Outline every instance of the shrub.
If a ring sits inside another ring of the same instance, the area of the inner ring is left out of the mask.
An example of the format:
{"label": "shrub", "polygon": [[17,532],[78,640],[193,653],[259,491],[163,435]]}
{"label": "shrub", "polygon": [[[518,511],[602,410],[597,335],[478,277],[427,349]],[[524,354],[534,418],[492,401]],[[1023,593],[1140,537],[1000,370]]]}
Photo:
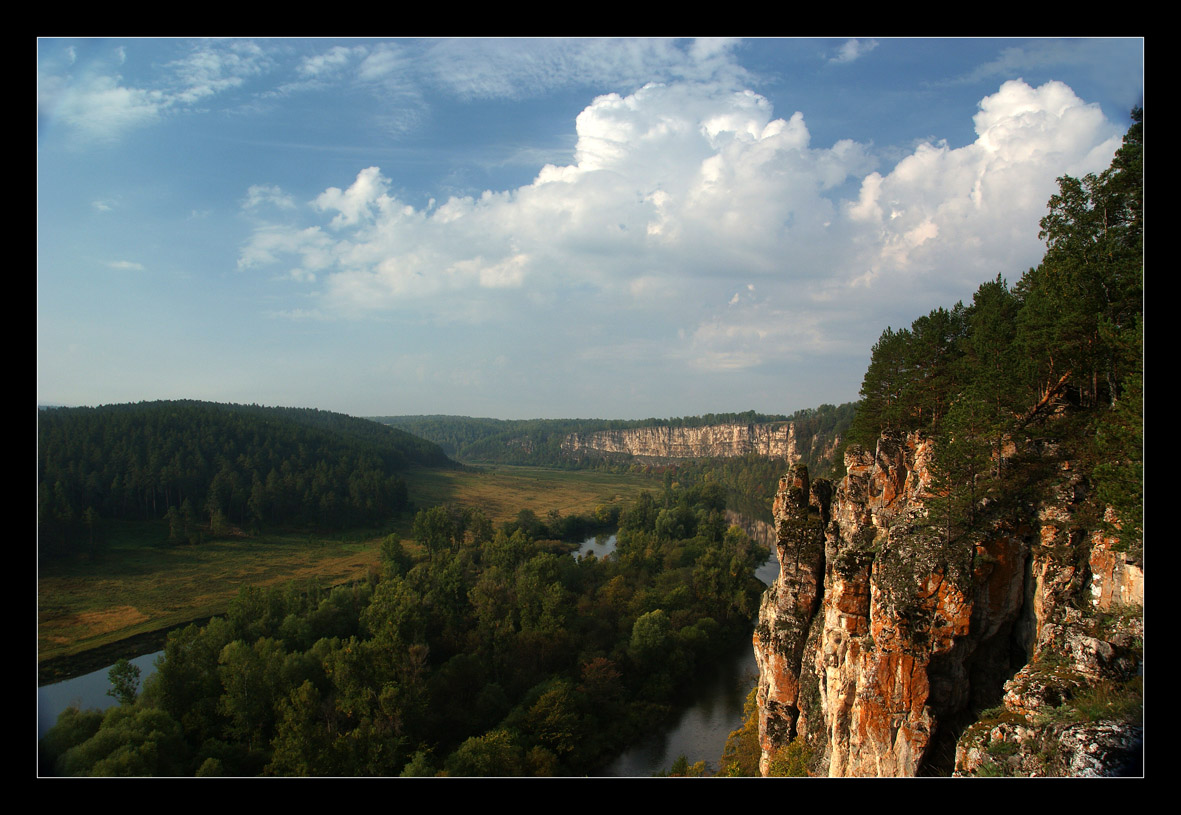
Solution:
{"label": "shrub", "polygon": [[770,762],[768,775],[772,777],[810,777],[809,767],[812,757],[812,751],[803,740],[798,738],[783,747],[776,750]]}

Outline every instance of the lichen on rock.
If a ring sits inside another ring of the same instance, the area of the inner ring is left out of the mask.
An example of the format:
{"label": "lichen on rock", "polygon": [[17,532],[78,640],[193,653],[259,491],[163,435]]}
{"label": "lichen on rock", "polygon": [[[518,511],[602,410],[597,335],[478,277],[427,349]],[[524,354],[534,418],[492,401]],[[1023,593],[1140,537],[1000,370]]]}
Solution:
{"label": "lichen on rock", "polygon": [[837,776],[913,776],[921,773],[990,774],[1102,774],[1125,771],[1139,741],[1139,701],[1134,688],[1142,650],[1142,569],[1083,523],[1086,486],[1076,471],[1021,513],[988,513],[970,534],[948,540],[927,522],[927,503],[934,493],[930,438],[917,433],[882,436],[874,452],[852,445],[846,453],[846,477],[838,484],[810,483],[805,466],[797,466],[781,480],[774,507],[780,575],[763,597],[754,642],[760,673],[758,689],[761,770],[767,774],[771,759],[796,738],[806,740],[814,774]]}

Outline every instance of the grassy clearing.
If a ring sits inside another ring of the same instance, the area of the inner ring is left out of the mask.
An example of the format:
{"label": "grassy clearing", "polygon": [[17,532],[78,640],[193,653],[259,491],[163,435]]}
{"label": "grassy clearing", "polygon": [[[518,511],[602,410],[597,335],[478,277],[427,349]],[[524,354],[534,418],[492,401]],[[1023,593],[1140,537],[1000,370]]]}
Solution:
{"label": "grassy clearing", "polygon": [[[408,536],[412,518],[405,517],[386,530],[359,531],[326,537],[303,534],[277,534],[219,539],[196,546],[158,547],[168,534],[164,522],[120,525],[111,530],[111,545],[98,560],[47,561],[38,565],[38,661],[69,657],[132,637],[223,613],[242,585],[276,585],[294,580],[329,586],[365,578],[378,563],[380,542],[388,532]],[[659,488],[659,481],[650,476],[518,467],[499,467],[478,471],[416,471],[409,479],[412,499],[420,509],[440,504],[480,508],[495,524],[514,519],[521,509],[529,508],[543,518],[551,509],[566,515],[593,511],[598,504],[628,503],[640,490]]]}
{"label": "grassy clearing", "polygon": [[618,474],[589,471],[569,471],[530,467],[501,465],[486,467],[479,471],[423,471],[412,481],[411,498],[420,507],[448,504],[480,508],[495,524],[514,519],[521,509],[531,509],[541,518],[553,509],[564,516],[592,512],[598,505],[627,504],[640,490],[660,488],[661,482],[658,477],[635,473]]}
{"label": "grassy clearing", "polygon": [[379,538],[357,542],[310,540],[305,536],[276,536],[211,541],[202,545],[161,548],[138,545],[115,545],[97,561],[42,564],[38,587],[38,629],[39,661],[72,655],[136,635],[223,613],[242,585],[268,585],[295,580],[311,580],[330,585],[364,577],[377,562]]}

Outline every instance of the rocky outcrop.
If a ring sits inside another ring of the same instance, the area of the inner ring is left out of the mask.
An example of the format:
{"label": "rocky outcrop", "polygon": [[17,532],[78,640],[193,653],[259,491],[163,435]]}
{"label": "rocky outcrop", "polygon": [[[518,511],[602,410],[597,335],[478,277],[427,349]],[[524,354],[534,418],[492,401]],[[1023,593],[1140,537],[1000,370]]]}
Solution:
{"label": "rocky outcrop", "polygon": [[1118,540],[1098,532],[1080,536],[1069,500],[1058,503],[1054,511],[1039,513],[1042,521],[1032,559],[1033,642],[1031,660],[1003,685],[1001,704],[983,711],[956,743],[955,775],[1080,776],[1140,775],[1142,771],[1141,681],[1143,646],[1143,568],[1117,550]]}
{"label": "rocky outcrop", "polygon": [[570,455],[587,454],[625,455],[645,459],[666,459],[712,457],[733,457],[754,454],[796,461],[812,450],[799,450],[794,423],[734,424],[681,427],[659,426],[569,434],[562,444],[563,452]]}
{"label": "rocky outcrop", "polygon": [[754,638],[755,653],[760,672],[758,699],[760,711],[759,736],[763,754],[762,765],[763,772],[775,746],[789,742],[796,736],[800,711],[801,667],[808,631],[822,594],[825,539],[824,534],[828,508],[822,501],[824,482],[818,482],[814,502],[806,466],[798,465],[792,474],[781,479],[773,510],[776,522],[777,550],[780,566],[779,575],[764,594]]}
{"label": "rocky outcrop", "polygon": [[[781,482],[774,509],[780,576],[764,595],[753,642],[760,670],[758,693],[762,771],[767,775],[778,752],[794,742],[805,745],[812,774],[834,776],[911,776],[919,774],[1079,774],[1123,771],[1138,741],[1134,714],[1083,717],[1075,703],[1100,688],[1132,705],[1141,638],[1142,570],[1115,551],[1114,540],[1086,530],[1080,516],[1086,486],[1066,465],[1056,491],[1024,511],[993,514],[971,538],[950,536],[931,520],[938,497],[931,471],[932,442],[921,434],[882,437],[873,453],[854,446],[846,453],[847,476],[834,487],[826,481],[809,482],[806,468],[798,465]],[[1052,761],[1028,756],[1044,736],[1059,746]]]}

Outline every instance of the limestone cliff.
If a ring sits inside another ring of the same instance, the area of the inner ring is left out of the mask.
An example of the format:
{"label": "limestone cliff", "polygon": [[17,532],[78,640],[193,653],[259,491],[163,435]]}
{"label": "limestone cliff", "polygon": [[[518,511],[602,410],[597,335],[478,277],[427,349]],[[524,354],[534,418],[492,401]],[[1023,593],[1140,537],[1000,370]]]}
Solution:
{"label": "limestone cliff", "polygon": [[776,423],[727,424],[690,427],[658,426],[568,434],[562,445],[563,452],[570,455],[587,454],[624,455],[653,460],[708,457],[733,457],[751,454],[786,459],[789,463],[804,459],[831,458],[837,444],[831,436],[817,435],[801,444],[794,422]]}
{"label": "limestone cliff", "polygon": [[[810,484],[807,469],[798,465],[781,482],[774,509],[780,576],[764,595],[754,638],[760,676],[758,688],[761,771],[769,773],[775,753],[794,741],[805,746],[812,774],[835,776],[911,776],[924,773],[1054,775],[1122,773],[1136,756],[1139,736],[1137,672],[1141,653],[1142,569],[1116,550],[1085,514],[1085,480],[1051,454],[1045,459],[1057,488],[1016,510],[993,513],[970,540],[949,540],[927,521],[932,494],[931,441],[919,434],[882,437],[873,453],[854,446],[846,454],[847,475],[834,487],[823,479]],[[1098,693],[1108,699],[1084,711],[1083,703]]]}

